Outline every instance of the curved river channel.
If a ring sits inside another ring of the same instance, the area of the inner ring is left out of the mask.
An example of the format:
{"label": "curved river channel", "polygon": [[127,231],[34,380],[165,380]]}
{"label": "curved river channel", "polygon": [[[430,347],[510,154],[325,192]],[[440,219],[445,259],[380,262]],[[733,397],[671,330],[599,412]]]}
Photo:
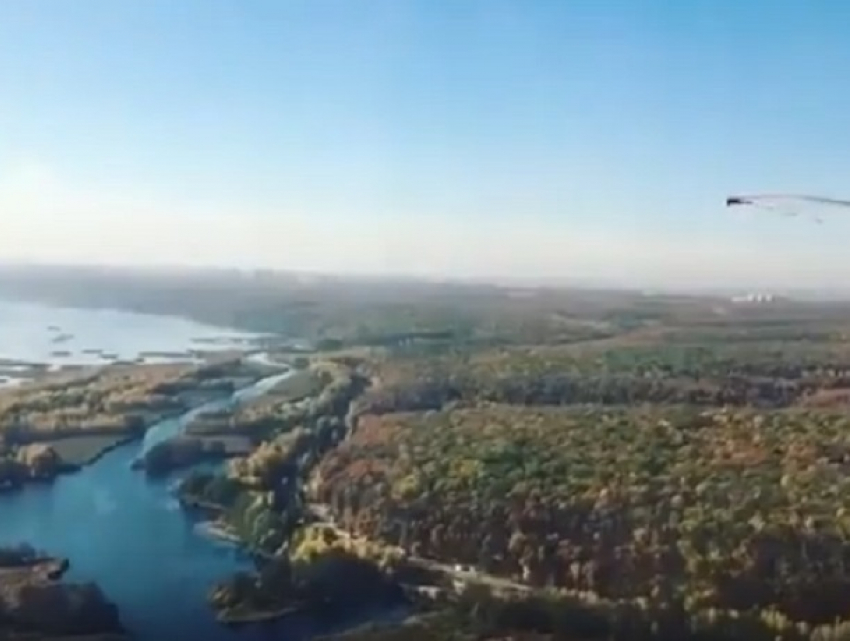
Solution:
{"label": "curved river channel", "polygon": [[277,374],[236,393],[233,397],[208,403],[182,417],[161,422],[150,429],[144,440],[117,448],[83,470],[58,478],[53,485],[34,486],[0,497],[0,544],[26,542],[49,553],[71,559],[68,581],[96,581],[120,610],[121,620],[139,641],[174,641],[192,639],[210,641],[276,639],[295,641],[333,630],[331,624],[304,616],[294,616],[275,622],[231,629],[216,622],[205,598],[212,583],[235,572],[253,568],[251,559],[234,546],[204,536],[196,522],[182,511],[171,490],[176,478],[150,480],[143,472],[130,470],[131,461],[145,448],[180,431],[189,415],[220,408],[246,397],[261,394],[283,376]]}

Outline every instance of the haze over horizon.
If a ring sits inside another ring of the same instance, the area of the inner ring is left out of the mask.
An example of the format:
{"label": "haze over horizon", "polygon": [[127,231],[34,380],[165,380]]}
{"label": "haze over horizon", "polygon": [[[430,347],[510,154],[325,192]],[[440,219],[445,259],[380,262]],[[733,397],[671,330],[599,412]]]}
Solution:
{"label": "haze over horizon", "polygon": [[30,0],[0,5],[0,256],[4,262],[258,267],[354,274],[581,280],[640,287],[842,287],[850,275],[850,212],[839,211],[822,225],[764,214],[745,218],[722,208],[727,193],[762,191],[803,192],[850,198],[850,132],[847,128],[850,6],[761,1],[672,3],[660,0],[565,3],[557,1],[313,1],[114,0]]}

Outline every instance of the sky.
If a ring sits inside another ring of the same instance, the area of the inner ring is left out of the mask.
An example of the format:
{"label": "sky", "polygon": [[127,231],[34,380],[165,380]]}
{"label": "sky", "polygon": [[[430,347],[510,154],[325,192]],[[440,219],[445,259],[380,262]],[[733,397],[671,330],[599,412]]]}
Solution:
{"label": "sky", "polygon": [[343,273],[481,278],[560,279],[634,286],[697,286],[832,287],[850,283],[850,210],[834,210],[825,225],[761,213],[740,216],[722,207],[729,192],[800,192],[850,198],[850,37],[850,4],[827,0],[575,0],[0,0],[0,262],[262,267]]}

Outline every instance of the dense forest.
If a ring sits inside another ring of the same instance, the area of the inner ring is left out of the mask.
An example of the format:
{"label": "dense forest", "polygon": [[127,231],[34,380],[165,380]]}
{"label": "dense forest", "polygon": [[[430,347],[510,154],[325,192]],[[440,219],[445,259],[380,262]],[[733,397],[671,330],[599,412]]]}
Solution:
{"label": "dense forest", "polygon": [[524,405],[564,405],[588,403],[606,405],[642,403],[685,404],[704,406],[736,405],[771,408],[786,407],[801,401],[815,403],[850,387],[850,351],[842,345],[812,346],[806,341],[783,343],[772,341],[714,344],[710,342],[669,342],[666,333],[624,343],[614,341],[568,347],[537,346],[431,355],[398,354],[373,362],[372,373],[381,384],[367,396],[365,408],[374,413],[439,409],[449,402],[481,403],[488,402]]}
{"label": "dense forest", "polygon": [[345,528],[399,545],[415,555],[474,565],[487,572],[537,585],[592,591],[609,598],[669,598],[677,593],[704,607],[737,608],[777,603],[792,618],[825,623],[848,610],[850,545],[845,539],[850,529],[850,419],[846,415],[805,412],[760,413],[729,411],[696,412],[687,408],[634,410],[589,408],[536,410],[492,405],[486,408],[362,418],[357,433],[322,462],[320,500],[332,506]]}
{"label": "dense forest", "polygon": [[[313,499],[327,505],[341,528],[398,547],[413,557],[473,567],[484,576],[497,577],[539,590],[544,606],[498,601],[489,615],[502,622],[493,629],[480,619],[489,595],[479,593],[451,635],[433,636],[429,626],[414,628],[422,638],[463,638],[466,623],[474,639],[499,629],[564,638],[686,638],[701,628],[705,639],[844,639],[850,592],[850,480],[850,344],[843,320],[786,318],[744,318],[737,325],[700,321],[634,329],[615,337],[567,345],[549,343],[417,352],[394,350],[372,355],[363,366],[375,383],[358,402],[358,430],[320,462]],[[363,638],[392,638],[393,631],[372,631]]]}

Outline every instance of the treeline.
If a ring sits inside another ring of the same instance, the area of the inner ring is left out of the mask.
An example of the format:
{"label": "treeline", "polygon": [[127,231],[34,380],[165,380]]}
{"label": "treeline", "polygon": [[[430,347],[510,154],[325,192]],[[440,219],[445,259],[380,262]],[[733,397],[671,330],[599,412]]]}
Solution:
{"label": "treeline", "polygon": [[722,352],[701,345],[682,348],[654,345],[647,347],[626,348],[615,346],[604,349],[566,351],[549,348],[510,349],[431,356],[421,354],[407,357],[400,355],[371,362],[371,370],[379,384],[370,391],[363,404],[364,410],[377,414],[440,409],[453,402],[472,405],[484,402],[526,405],[562,405],[585,404],[614,405],[642,403],[712,406],[749,406],[765,408],[788,407],[823,392],[850,389],[850,356],[841,359],[833,353],[809,354],[806,359],[791,358],[791,352],[764,346],[752,353]]}
{"label": "treeline", "polygon": [[0,294],[11,299],[32,300],[77,307],[108,308],[185,317],[213,325],[294,336],[311,342],[330,341],[348,344],[396,345],[401,337],[450,335],[452,340],[479,340],[495,338],[515,344],[542,341],[565,342],[592,334],[578,323],[607,312],[616,326],[620,317],[633,316],[632,325],[668,315],[663,309],[679,304],[667,298],[655,305],[661,312],[644,313],[645,298],[633,294],[560,290],[522,290],[486,285],[416,282],[370,282],[338,278],[319,278],[308,284],[301,275],[280,272],[254,273],[234,271],[176,271],[169,273],[64,269],[0,269]]}
{"label": "treeline", "polygon": [[263,562],[256,573],[241,572],[214,586],[210,592],[210,601],[222,621],[236,620],[240,617],[288,610],[310,612],[327,623],[335,619],[343,620],[358,608],[401,603],[403,596],[400,590],[373,562],[341,549],[328,549],[320,555],[292,560],[283,556]]}
{"label": "treeline", "polygon": [[370,392],[363,405],[364,411],[378,414],[441,409],[451,403],[479,404],[483,402],[525,405],[570,405],[583,404],[620,405],[640,403],[688,404],[708,407],[725,405],[773,408],[788,407],[802,398],[824,389],[842,389],[850,386],[850,377],[820,382],[795,383],[784,380],[755,380],[744,378],[685,380],[643,378],[625,375],[592,376],[561,374],[499,376],[491,380],[477,380],[473,378],[432,378],[383,386]]}
{"label": "treeline", "polygon": [[774,608],[758,609],[722,609],[694,610],[683,600],[673,600],[662,605],[654,605],[645,601],[612,601],[598,598],[590,593],[556,593],[506,600],[492,597],[486,590],[478,589],[463,595],[453,609],[454,620],[467,629],[486,635],[535,633],[549,636],[553,639],[572,639],[616,641],[847,641],[850,637],[850,621],[833,621],[819,625],[792,621]]}
{"label": "treeline", "polygon": [[324,619],[331,612],[343,614],[340,610],[369,605],[394,605],[404,602],[404,595],[394,576],[398,556],[379,545],[353,541],[339,537],[331,529],[307,524],[294,531],[285,550],[271,558],[260,560],[256,573],[241,573],[213,588],[211,597],[214,607],[227,617],[242,612],[260,612],[289,607],[317,610]]}
{"label": "treeline", "polygon": [[847,641],[850,637],[850,622],[835,622],[816,626],[792,622],[776,611],[770,610],[760,612],[717,609],[703,612],[691,612],[680,602],[658,608],[641,601],[616,603],[596,598],[589,594],[552,594],[504,600],[494,597],[481,588],[463,594],[458,602],[399,626],[375,626],[324,638],[320,641],[557,641],[579,639],[583,641]]}

